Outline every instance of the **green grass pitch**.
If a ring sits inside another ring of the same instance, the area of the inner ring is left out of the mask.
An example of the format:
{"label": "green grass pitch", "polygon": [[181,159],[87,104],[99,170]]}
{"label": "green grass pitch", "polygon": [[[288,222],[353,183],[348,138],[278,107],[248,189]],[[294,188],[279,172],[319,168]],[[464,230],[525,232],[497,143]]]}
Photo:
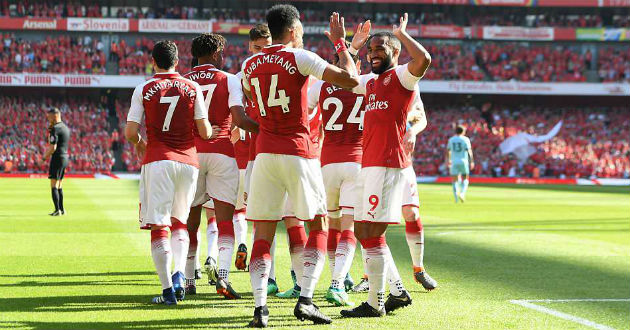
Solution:
{"label": "green grass pitch", "polygon": [[[340,319],[340,308],[328,306],[322,297],[330,280],[328,265],[324,270],[315,298],[322,310],[333,318],[333,324],[316,328],[374,329],[588,329],[592,326],[514,304],[512,300],[546,300],[535,305],[610,329],[630,329],[630,192],[628,188],[562,187],[471,186],[467,204],[454,205],[449,185],[419,185],[426,242],[425,266],[441,286],[438,290],[427,294],[412,279],[409,253],[404,236],[404,226],[392,226],[388,232],[388,241],[406,285],[414,300],[412,306],[380,319]],[[137,228],[137,181],[68,179],[64,185],[65,202],[69,215],[55,218],[46,215],[52,209],[48,180],[0,179],[0,329],[110,329],[241,328],[250,320],[253,310],[248,273],[232,270],[231,281],[245,299],[226,302],[203,282],[198,286],[199,295],[189,297],[176,307],[156,306],[148,302],[161,290],[150,259],[149,234]],[[315,328],[312,324],[298,322],[291,314],[295,302],[270,298],[270,326],[281,328]],[[279,233],[276,271],[280,289],[290,287],[289,258],[284,233]],[[356,281],[362,273],[359,257],[355,257],[351,273]],[[365,293],[351,296],[356,303],[366,299]],[[587,301],[583,299],[626,299],[619,301]],[[564,299],[581,299],[577,301],[557,301]]]}

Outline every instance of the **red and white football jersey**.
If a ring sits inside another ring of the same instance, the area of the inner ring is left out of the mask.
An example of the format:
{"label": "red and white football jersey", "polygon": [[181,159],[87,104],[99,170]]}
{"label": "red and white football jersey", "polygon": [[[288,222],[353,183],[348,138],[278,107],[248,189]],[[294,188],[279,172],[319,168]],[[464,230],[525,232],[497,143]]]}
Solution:
{"label": "red and white football jersey", "polygon": [[315,107],[311,113],[309,113],[309,135],[314,147],[315,151],[315,157],[320,159],[322,150],[322,144],[320,141],[320,128],[322,124],[322,116],[321,111],[319,107]]}
{"label": "red and white football jersey", "polygon": [[306,158],[317,158],[317,150],[310,137],[307,100],[308,80],[309,75],[321,80],[324,71],[328,63],[312,52],[301,49],[288,48],[282,45],[273,45],[265,47],[262,52],[252,56],[243,63],[243,87],[251,92],[254,103],[258,109],[258,120],[260,128],[256,143],[256,153],[265,153],[293,155]]}
{"label": "red and white football jersey", "polygon": [[362,167],[369,167],[373,166],[395,168],[404,168],[410,166],[411,160],[409,156],[404,150],[402,140],[406,131],[407,115],[409,110],[417,99],[418,88],[416,83],[421,79],[411,74],[406,65],[399,65],[377,76],[370,75],[362,76],[359,85],[353,91],[365,94],[367,98],[365,108],[363,138],[363,148]]}
{"label": "red and white football jersey", "polygon": [[220,132],[215,138],[208,140],[201,139],[196,129],[194,130],[195,136],[195,142],[198,153],[219,153],[230,157],[234,157],[234,147],[230,140],[230,130],[232,121],[230,108],[234,106],[242,106],[243,95],[241,87],[240,80],[234,75],[220,70],[210,64],[195,66],[190,72],[183,76],[199,84],[204,94],[204,103],[206,107],[210,124],[220,126]]}
{"label": "red and white football jersey", "polygon": [[362,116],[365,104],[365,96],[362,94],[356,94],[351,91],[342,89],[327,82],[319,81],[312,86],[308,94],[308,98],[309,108],[316,107],[321,109],[325,135],[322,150],[321,158],[322,166],[332,163],[351,162],[361,163],[362,154],[362,137],[363,133]]}
{"label": "red and white football jersey", "polygon": [[143,116],[145,117],[147,134],[147,147],[142,165],[161,160],[172,160],[198,167],[198,160],[193,136],[194,120],[207,118],[207,112],[204,106],[201,88],[197,83],[183,77],[177,73],[159,73],[154,75],[152,79],[136,87],[133,93],[127,120],[141,124]]}

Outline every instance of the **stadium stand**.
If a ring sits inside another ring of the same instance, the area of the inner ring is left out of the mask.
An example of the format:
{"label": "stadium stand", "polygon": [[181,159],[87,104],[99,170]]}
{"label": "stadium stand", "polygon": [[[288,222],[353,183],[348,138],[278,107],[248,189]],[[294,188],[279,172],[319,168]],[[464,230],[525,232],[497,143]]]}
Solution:
{"label": "stadium stand", "polygon": [[0,99],[0,137],[3,141],[0,145],[0,172],[47,172],[48,163],[41,161],[47,145],[48,123],[44,114],[51,106],[58,107],[62,112],[62,117],[72,131],[75,137],[69,147],[70,160],[69,171],[75,173],[109,172],[114,164],[112,144],[119,134],[117,131],[109,134],[107,124],[108,115],[101,101],[86,97],[67,97],[59,98],[10,96],[2,95]]}

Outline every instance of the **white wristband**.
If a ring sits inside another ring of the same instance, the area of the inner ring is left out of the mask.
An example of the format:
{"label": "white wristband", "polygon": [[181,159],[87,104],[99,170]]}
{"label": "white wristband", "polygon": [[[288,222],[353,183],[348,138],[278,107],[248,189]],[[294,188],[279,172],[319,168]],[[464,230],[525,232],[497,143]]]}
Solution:
{"label": "white wristband", "polygon": [[356,49],[352,46],[351,45],[348,49],[348,51],[352,56],[356,56],[358,53],[360,51]]}

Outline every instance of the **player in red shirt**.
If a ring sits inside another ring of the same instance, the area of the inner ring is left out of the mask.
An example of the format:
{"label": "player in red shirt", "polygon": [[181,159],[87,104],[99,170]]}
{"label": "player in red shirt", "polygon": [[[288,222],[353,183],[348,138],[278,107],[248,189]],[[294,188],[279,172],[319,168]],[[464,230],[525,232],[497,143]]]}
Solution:
{"label": "player in red shirt", "polygon": [[[360,171],[362,148],[362,115],[364,107],[364,95],[337,87],[328,82],[318,81],[308,91],[308,106],[312,109],[321,109],[323,126],[325,137],[323,141],[321,159],[323,179],[327,196],[327,208],[329,220],[329,226],[327,246],[332,276],[332,283],[326,295],[328,301],[337,305],[351,305],[346,293],[344,284],[351,288],[352,284],[350,278],[344,281],[348,274],[356,244],[353,229],[354,187],[354,182]],[[336,54],[333,65],[338,65],[340,59]],[[359,60],[355,55],[354,61]]]}
{"label": "player in red shirt", "polygon": [[[365,250],[365,265],[369,280],[368,301],[351,310],[344,310],[340,313],[346,317],[381,317],[387,312],[410,304],[410,298],[406,291],[400,289],[400,297],[391,293],[386,304],[384,300],[384,288],[388,264],[395,265],[384,236],[388,224],[399,223],[402,204],[405,179],[403,170],[411,164],[411,160],[403,145],[408,112],[416,97],[418,82],[429,67],[431,60],[429,53],[406,32],[408,17],[406,13],[400,19],[400,24],[393,27],[393,32],[379,32],[368,38],[370,32],[358,31],[353,39],[352,48],[359,49],[367,42],[368,58],[375,76],[363,76],[358,87],[353,91],[366,95],[367,100],[364,119],[362,168],[356,186],[360,200],[355,211],[355,233]],[[411,56],[411,61],[404,65],[397,65],[402,43]]]}
{"label": "player in red shirt", "polygon": [[195,198],[192,204],[189,221],[189,229],[194,235],[194,246],[190,247],[189,253],[190,261],[187,274],[189,291],[194,292],[195,288],[194,277],[197,243],[196,238],[201,216],[202,206],[208,199],[213,199],[218,230],[218,254],[216,292],[231,300],[241,298],[233,289],[228,280],[234,245],[234,227],[232,219],[236,204],[239,175],[238,168],[234,155],[234,148],[230,140],[230,128],[233,120],[236,126],[256,132],[259,125],[246,116],[242,103],[243,97],[240,80],[234,75],[220,70],[223,65],[223,51],[226,44],[225,38],[217,34],[205,33],[193,39],[191,53],[198,60],[198,64],[185,77],[198,83],[204,93],[204,103],[209,119],[220,128],[217,137],[210,141],[204,141],[196,136],[195,141],[200,162],[200,173],[197,183]]}
{"label": "player in red shirt", "polygon": [[[199,138],[206,140],[211,137],[212,131],[203,102],[203,94],[198,84],[179,75],[174,69],[178,65],[177,46],[171,41],[161,41],[155,44],[152,52],[153,66],[156,73],[153,78],[135,88],[132,98],[125,131],[125,138],[134,145],[138,156],[143,157],[139,192],[140,200],[140,228],[151,230],[151,250],[155,267],[161,282],[163,291],[162,295],[153,299],[154,303],[175,304],[184,297],[184,269],[189,238],[186,227],[190,207],[194,197],[199,164],[193,134],[193,127],[197,130]],[[144,116],[146,124],[147,140],[142,139],[138,129]],[[173,275],[170,270],[172,258],[174,262]],[[171,230],[171,240],[167,239],[169,226]]]}
{"label": "player in red shirt", "polygon": [[254,318],[249,326],[262,327],[267,325],[269,312],[266,303],[266,286],[270,264],[269,249],[275,235],[277,222],[281,219],[287,192],[297,218],[307,221],[310,230],[303,255],[304,272],[301,283],[301,294],[293,314],[300,320],[309,319],[316,323],[331,323],[331,319],[322,314],[312,302],[313,291],[323,267],[327,234],[325,196],[320,167],[310,135],[308,120],[307,91],[309,75],[345,88],[352,88],[358,84],[356,69],[343,41],[345,30],[342,20],[336,12],[331,17],[329,39],[333,41],[340,55],[340,68],[330,65],[314,53],[302,49],[303,30],[297,9],[290,5],[276,5],[267,12],[266,19],[274,44],[265,48],[262,53],[250,57],[243,63],[243,86],[247,94],[258,107],[260,130],[256,143],[256,159],[252,170],[250,190],[248,196],[247,219],[256,222],[255,236],[250,263],[250,276],[255,302]]}

